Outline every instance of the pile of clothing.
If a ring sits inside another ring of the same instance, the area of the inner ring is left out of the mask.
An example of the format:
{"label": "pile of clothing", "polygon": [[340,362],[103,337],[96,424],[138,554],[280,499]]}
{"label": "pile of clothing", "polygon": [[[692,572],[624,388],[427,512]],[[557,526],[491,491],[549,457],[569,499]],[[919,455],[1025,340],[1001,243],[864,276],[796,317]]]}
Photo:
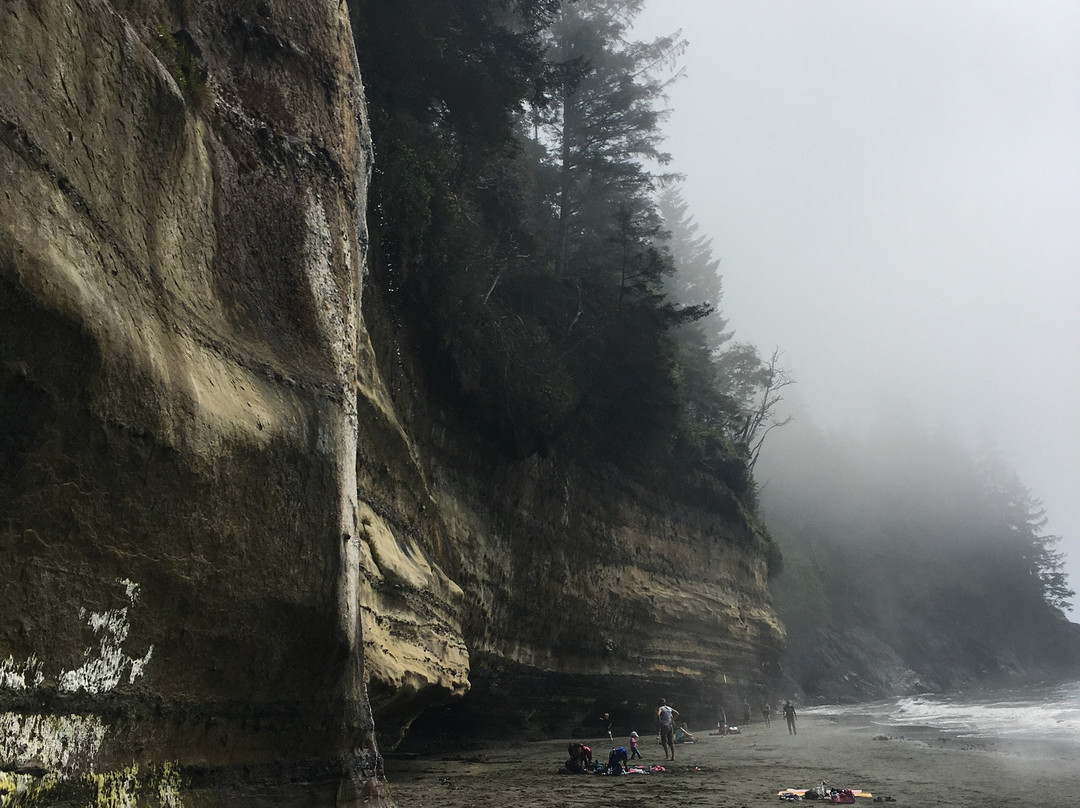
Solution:
{"label": "pile of clothing", "polygon": [[868,797],[872,795],[867,792],[853,790],[848,788],[830,788],[825,781],[821,781],[817,787],[808,789],[787,789],[779,793],[780,799],[786,801],[819,800],[832,804],[854,804],[856,795]]}

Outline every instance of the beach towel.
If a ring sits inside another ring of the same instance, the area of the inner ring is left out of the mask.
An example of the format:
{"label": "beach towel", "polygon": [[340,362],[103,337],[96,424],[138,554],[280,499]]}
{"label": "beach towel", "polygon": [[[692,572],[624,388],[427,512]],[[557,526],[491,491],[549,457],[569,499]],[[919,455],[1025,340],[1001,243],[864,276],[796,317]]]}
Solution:
{"label": "beach towel", "polygon": [[[828,794],[823,798],[819,796],[817,790],[813,789],[803,789],[787,788],[778,792],[778,796],[782,799],[789,800],[792,798],[784,795],[792,795],[802,799],[824,799],[825,802],[830,802],[830,798]],[[856,789],[835,789],[829,791],[837,791],[850,792],[854,798],[873,798],[873,794],[870,790]]]}

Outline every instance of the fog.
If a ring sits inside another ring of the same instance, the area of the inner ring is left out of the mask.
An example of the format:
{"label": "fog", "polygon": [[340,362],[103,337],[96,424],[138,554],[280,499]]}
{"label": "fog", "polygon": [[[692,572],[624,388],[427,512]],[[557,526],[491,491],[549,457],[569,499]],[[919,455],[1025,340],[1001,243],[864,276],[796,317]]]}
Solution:
{"label": "fog", "polygon": [[879,429],[901,413],[971,446],[990,438],[1048,510],[1050,532],[1062,536],[1072,588],[1080,589],[1080,181],[1080,4],[1070,1],[870,2],[864,0],[768,1],[653,0],[636,27],[643,38],[681,29],[691,45],[683,60],[687,75],[670,89],[672,114],[666,128],[674,169],[686,174],[683,195],[721,262],[725,293],[722,308],[738,338],[755,342],[765,355],[778,346],[796,385],[787,391],[795,421],[771,435],[765,451],[782,459],[786,432],[813,427],[837,434]]}

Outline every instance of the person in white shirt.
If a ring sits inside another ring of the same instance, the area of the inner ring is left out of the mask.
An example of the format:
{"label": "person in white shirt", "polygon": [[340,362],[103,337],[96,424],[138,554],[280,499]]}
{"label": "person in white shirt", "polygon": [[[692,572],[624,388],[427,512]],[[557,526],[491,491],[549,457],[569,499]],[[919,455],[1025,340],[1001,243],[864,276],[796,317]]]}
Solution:
{"label": "person in white shirt", "polygon": [[665,752],[665,760],[675,760],[674,735],[674,721],[679,715],[678,711],[668,705],[665,699],[660,698],[657,714],[660,725],[660,740]]}

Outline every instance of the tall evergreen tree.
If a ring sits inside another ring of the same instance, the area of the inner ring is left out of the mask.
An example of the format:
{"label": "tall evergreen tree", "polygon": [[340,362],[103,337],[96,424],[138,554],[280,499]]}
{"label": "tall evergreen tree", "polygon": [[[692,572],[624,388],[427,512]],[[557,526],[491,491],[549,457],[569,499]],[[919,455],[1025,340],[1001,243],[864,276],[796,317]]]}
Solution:
{"label": "tall evergreen tree", "polygon": [[655,174],[646,164],[667,165],[671,157],[661,149],[663,137],[659,127],[669,113],[661,106],[667,86],[679,76],[671,70],[687,45],[678,33],[643,43],[629,38],[632,24],[644,6],[644,0],[581,0],[564,4],[548,33],[548,57],[559,79],[552,88],[553,104],[534,111],[535,132],[550,149],[550,162],[555,174],[550,196],[558,217],[556,233],[556,273],[580,276],[594,265],[590,258],[614,227],[613,213],[634,199],[641,208],[654,207],[650,196],[664,176]]}
{"label": "tall evergreen tree", "polygon": [[706,304],[711,312],[699,322],[711,353],[717,353],[733,336],[727,329],[727,319],[720,313],[723,295],[719,260],[713,256],[711,239],[699,233],[699,226],[690,213],[689,208],[677,187],[664,188],[658,199],[658,205],[667,234],[666,244],[674,262],[675,272],[666,285],[673,299],[681,304]]}
{"label": "tall evergreen tree", "polygon": [[634,41],[630,29],[645,0],[360,0],[351,7],[369,100],[376,160],[370,208],[373,264],[399,313],[413,320],[437,376],[514,455],[526,455],[556,443],[611,459],[648,454],[680,432],[698,432],[696,442],[720,447],[712,455],[741,463],[726,436],[738,430],[749,376],[743,348],[714,363],[715,350],[727,339],[722,318],[714,313],[706,330],[687,328],[719,304],[720,286],[707,245],[688,219],[689,236],[677,246],[698,275],[682,290],[671,277],[674,267],[655,194],[668,180],[668,155],[662,150],[665,90],[678,76],[674,63],[686,45],[678,34],[646,42]]}
{"label": "tall evergreen tree", "polygon": [[[662,149],[661,125],[667,114],[662,105],[665,88],[677,75],[672,66],[686,45],[678,34],[642,43],[630,38],[631,25],[643,6],[642,0],[581,0],[565,4],[547,34],[552,104],[533,110],[531,121],[534,139],[547,155],[540,171],[542,191],[552,212],[553,277],[563,292],[562,338],[580,380],[580,406],[575,409],[579,435],[611,435],[610,448],[644,447],[671,435],[680,410],[675,375],[675,343],[671,329],[701,317],[707,310],[701,306],[679,306],[665,297],[664,279],[673,269],[669,254],[661,247],[662,225],[654,194],[668,176],[657,172],[670,158]],[[629,445],[624,436],[632,429],[637,439]]]}
{"label": "tall evergreen tree", "polygon": [[762,361],[755,346],[746,342],[729,343],[733,335],[719,309],[722,298],[722,282],[709,238],[701,236],[685,202],[676,188],[666,188],[657,201],[666,227],[665,243],[673,259],[675,271],[665,283],[674,300],[684,303],[696,301],[709,309],[702,319],[679,330],[681,379],[684,404],[683,436],[701,452],[705,467],[739,471],[739,481],[749,486],[749,477],[737,466],[742,463],[752,470],[768,432],[788,422],[777,414],[783,388],[792,383],[774,353],[768,364]]}
{"label": "tall evergreen tree", "polygon": [[1052,608],[1065,609],[1075,594],[1068,586],[1063,553],[1056,548],[1061,538],[1046,532],[1048,521],[1043,505],[1020,480],[1016,472],[1000,453],[991,447],[984,447],[980,463],[984,498],[993,521],[987,540],[989,551],[1010,565],[1014,572],[1015,587],[1019,590],[1033,593]]}
{"label": "tall evergreen tree", "polygon": [[488,161],[513,143],[514,127],[526,105],[544,96],[544,62],[540,33],[551,21],[561,0],[357,0],[350,5],[356,47],[368,97],[375,162],[369,209],[380,258],[395,272],[400,285],[421,267],[435,268],[446,253],[448,232],[456,228],[457,199],[468,193]]}

